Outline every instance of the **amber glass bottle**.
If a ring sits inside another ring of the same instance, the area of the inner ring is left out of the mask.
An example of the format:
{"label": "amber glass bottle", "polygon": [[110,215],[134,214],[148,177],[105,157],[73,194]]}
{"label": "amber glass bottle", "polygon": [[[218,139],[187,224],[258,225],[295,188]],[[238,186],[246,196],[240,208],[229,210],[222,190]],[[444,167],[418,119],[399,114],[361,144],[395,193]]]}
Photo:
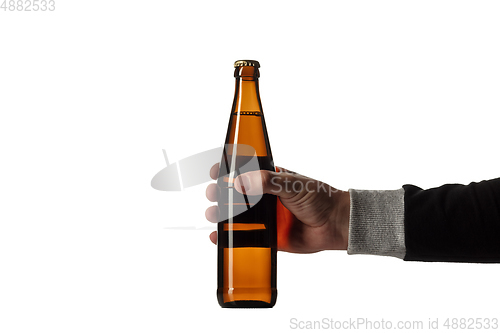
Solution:
{"label": "amber glass bottle", "polygon": [[276,196],[270,194],[256,195],[243,195],[233,188],[234,180],[239,174],[254,170],[275,170],[260,99],[258,82],[260,65],[257,61],[249,60],[235,61],[236,88],[218,180],[220,191],[218,203],[221,221],[218,225],[218,284],[217,295],[219,304],[223,307],[242,308],[273,307],[277,299],[276,278],[277,244],[276,219]]}

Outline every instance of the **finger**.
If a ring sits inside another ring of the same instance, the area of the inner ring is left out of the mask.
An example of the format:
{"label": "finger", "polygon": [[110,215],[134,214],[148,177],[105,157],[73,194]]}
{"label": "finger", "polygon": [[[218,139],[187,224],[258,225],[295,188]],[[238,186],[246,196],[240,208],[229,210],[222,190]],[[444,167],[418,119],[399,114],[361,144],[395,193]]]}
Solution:
{"label": "finger", "polygon": [[219,171],[219,165],[218,163],[214,165],[213,165],[210,170],[210,177],[215,180],[217,179]]}
{"label": "finger", "polygon": [[217,184],[209,184],[207,187],[206,192],[206,196],[208,200],[212,202],[216,202],[218,199],[218,188]]}
{"label": "finger", "polygon": [[310,185],[309,182],[315,182],[315,180],[305,177],[299,174],[294,174],[286,172],[282,173],[274,172],[266,170],[258,170],[245,173],[237,177],[235,181],[235,187],[238,192],[250,195],[261,195],[264,193],[273,194],[285,199],[290,198],[304,191],[307,191]]}
{"label": "finger", "polygon": [[216,223],[218,222],[219,215],[219,211],[218,206],[212,206],[208,208],[205,213],[206,219],[211,222]]}
{"label": "finger", "polygon": [[213,231],[209,236],[209,237],[212,242],[212,243],[217,244],[217,231]]}

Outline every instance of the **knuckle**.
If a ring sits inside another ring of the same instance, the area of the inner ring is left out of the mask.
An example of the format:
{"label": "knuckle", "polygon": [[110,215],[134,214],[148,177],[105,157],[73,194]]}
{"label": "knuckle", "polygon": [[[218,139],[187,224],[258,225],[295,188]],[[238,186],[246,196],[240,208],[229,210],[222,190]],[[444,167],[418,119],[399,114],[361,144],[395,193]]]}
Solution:
{"label": "knuckle", "polygon": [[260,173],[261,180],[264,187],[269,185],[270,181],[270,176],[269,171],[265,170],[261,170]]}

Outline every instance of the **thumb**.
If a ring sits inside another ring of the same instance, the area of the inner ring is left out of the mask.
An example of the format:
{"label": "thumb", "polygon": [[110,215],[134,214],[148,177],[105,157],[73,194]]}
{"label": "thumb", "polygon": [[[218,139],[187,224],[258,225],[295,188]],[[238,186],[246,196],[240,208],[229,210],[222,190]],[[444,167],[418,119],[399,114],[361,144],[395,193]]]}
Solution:
{"label": "thumb", "polygon": [[312,180],[294,173],[286,172],[275,172],[267,170],[258,170],[256,171],[251,171],[240,175],[235,179],[234,186],[238,192],[249,195],[261,195],[264,193],[276,195],[282,198],[290,198],[307,189],[305,185],[305,180]]}

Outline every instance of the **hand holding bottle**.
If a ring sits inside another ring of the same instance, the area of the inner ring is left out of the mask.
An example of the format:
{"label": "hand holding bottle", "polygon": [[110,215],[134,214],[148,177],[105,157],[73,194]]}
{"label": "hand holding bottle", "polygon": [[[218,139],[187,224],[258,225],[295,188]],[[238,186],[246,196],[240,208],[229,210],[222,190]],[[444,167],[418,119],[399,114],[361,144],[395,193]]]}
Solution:
{"label": "hand holding bottle", "polygon": [[[264,170],[248,172],[237,177],[235,181],[235,187],[238,192],[249,195],[259,195],[263,193],[273,194],[279,196],[277,229],[278,235],[278,250],[296,253],[310,253],[325,250],[347,250],[348,236],[350,200],[348,192],[338,190],[324,183],[278,167],[276,172]],[[217,201],[217,184],[210,184],[207,188],[206,194],[208,199],[213,202]],[[211,206],[206,211],[206,218],[212,222],[217,222],[217,206]],[[219,172],[219,165],[215,164],[210,171],[211,178],[216,179]],[[209,235],[212,242],[216,243],[218,235],[214,232]]]}

